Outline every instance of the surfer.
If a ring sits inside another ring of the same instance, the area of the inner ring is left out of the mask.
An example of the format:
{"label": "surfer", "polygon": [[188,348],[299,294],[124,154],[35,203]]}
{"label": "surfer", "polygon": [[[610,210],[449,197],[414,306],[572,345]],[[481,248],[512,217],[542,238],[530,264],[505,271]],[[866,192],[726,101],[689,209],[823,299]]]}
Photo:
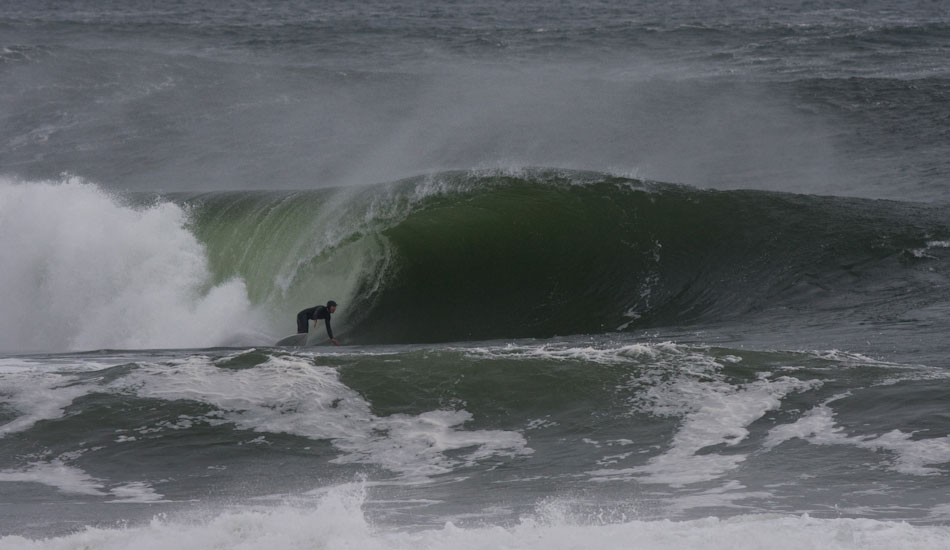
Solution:
{"label": "surfer", "polygon": [[333,336],[330,322],[331,314],[336,311],[337,305],[335,301],[331,300],[327,302],[326,306],[320,305],[300,311],[297,316],[297,328],[298,334],[309,333],[308,320],[313,320],[315,328],[319,319],[325,319],[326,331],[331,342],[335,345],[339,345],[339,343]]}

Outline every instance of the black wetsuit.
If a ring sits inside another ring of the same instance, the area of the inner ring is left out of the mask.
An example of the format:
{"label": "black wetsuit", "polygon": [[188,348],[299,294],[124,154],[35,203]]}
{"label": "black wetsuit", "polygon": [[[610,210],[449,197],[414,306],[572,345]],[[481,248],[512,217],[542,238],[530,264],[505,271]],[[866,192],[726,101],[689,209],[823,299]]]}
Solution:
{"label": "black wetsuit", "polygon": [[333,336],[330,322],[331,314],[326,306],[320,305],[300,311],[297,316],[297,327],[298,333],[309,333],[309,327],[308,322],[311,320],[325,319],[328,337],[332,340]]}

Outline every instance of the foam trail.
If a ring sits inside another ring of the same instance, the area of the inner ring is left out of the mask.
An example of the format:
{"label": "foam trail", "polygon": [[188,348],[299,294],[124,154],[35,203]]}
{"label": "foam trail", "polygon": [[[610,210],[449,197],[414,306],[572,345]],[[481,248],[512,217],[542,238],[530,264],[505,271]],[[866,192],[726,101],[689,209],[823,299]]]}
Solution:
{"label": "foam trail", "polygon": [[34,540],[16,536],[0,537],[0,550],[32,550],[92,548],[103,550],[133,548],[144,550],[172,548],[183,550],[213,548],[267,549],[286,548],[357,548],[369,550],[434,550],[439,549],[468,550],[496,548],[562,550],[582,548],[662,550],[688,548],[718,550],[830,548],[872,550],[943,550],[950,542],[950,528],[944,526],[920,527],[901,522],[886,522],[864,519],[820,519],[808,517],[744,516],[728,519],[709,518],[682,522],[637,520],[609,523],[570,515],[548,505],[513,527],[487,526],[466,529],[447,522],[443,527],[409,532],[388,530],[375,526],[363,511],[364,489],[356,484],[336,487],[319,501],[309,506],[284,506],[227,511],[209,518],[180,522],[159,517],[145,525],[114,529],[92,528],[62,537]]}
{"label": "foam trail", "polygon": [[330,440],[343,454],[335,459],[336,463],[378,464],[411,480],[450,472],[461,466],[496,456],[515,456],[533,453],[520,433],[501,430],[468,430],[458,428],[473,418],[471,414],[463,410],[431,410],[418,415],[398,414],[379,416],[373,414],[371,404],[340,381],[338,370],[315,365],[305,356],[273,356],[255,369],[232,370],[219,368],[205,358],[196,356],[170,365],[144,365],[109,385],[109,390],[166,400],[191,400],[209,404],[221,410],[225,420],[243,428],[268,433],[289,433],[317,440]]}
{"label": "foam trail", "polygon": [[21,183],[0,179],[0,288],[0,350],[20,351],[35,350],[55,351],[104,348],[142,348],[203,347],[223,344],[234,338],[235,326],[246,326],[253,315],[243,281],[236,279],[212,286],[204,248],[186,228],[187,214],[178,206],[165,201],[146,208],[127,207],[94,185],[72,178],[62,181]]}
{"label": "foam trail", "polygon": [[766,449],[772,449],[785,442],[794,439],[801,439],[817,445],[851,445],[876,452],[883,451],[894,456],[890,468],[901,473],[911,475],[939,475],[943,471],[935,466],[950,462],[950,436],[938,438],[914,439],[912,433],[906,433],[896,429],[880,435],[848,435],[844,427],[836,424],[835,415],[829,404],[833,399],[810,410],[794,423],[780,426],[771,430],[766,441]]}
{"label": "foam trail", "polygon": [[93,478],[83,471],[68,465],[59,460],[47,463],[34,463],[25,469],[17,470],[0,470],[0,482],[25,482],[36,483],[52,487],[64,493],[97,496],[104,496],[101,483],[97,479]]}
{"label": "foam trail", "polygon": [[29,430],[39,421],[60,418],[64,410],[76,399],[92,391],[92,387],[76,383],[74,378],[50,373],[10,373],[0,372],[0,395],[6,405],[22,414],[9,422],[0,424],[0,439],[9,434]]}

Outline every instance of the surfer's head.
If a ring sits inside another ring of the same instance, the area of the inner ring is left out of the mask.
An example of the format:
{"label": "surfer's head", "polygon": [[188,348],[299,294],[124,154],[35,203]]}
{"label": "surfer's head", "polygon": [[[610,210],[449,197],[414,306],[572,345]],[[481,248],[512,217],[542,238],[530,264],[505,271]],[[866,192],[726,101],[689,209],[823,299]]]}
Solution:
{"label": "surfer's head", "polygon": [[327,302],[326,306],[330,313],[334,313],[338,304],[335,301],[331,300]]}

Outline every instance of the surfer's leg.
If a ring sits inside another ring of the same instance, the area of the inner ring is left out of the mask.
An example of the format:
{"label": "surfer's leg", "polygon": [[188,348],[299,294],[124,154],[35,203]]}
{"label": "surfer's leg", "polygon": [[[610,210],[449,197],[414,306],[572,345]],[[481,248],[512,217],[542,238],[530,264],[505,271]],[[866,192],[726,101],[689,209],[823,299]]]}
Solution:
{"label": "surfer's leg", "polygon": [[297,316],[297,333],[308,333],[309,331],[308,320],[304,312],[300,312]]}

